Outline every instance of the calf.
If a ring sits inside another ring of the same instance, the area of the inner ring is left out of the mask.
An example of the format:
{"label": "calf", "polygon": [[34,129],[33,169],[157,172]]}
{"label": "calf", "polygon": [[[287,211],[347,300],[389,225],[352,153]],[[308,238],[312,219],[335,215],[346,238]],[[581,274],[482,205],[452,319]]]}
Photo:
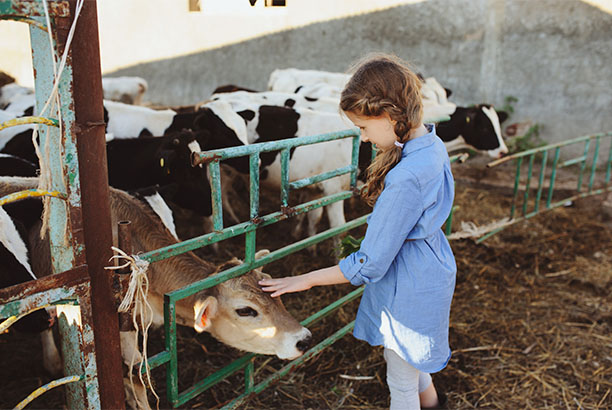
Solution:
{"label": "calf", "polygon": [[315,98],[307,97],[301,94],[273,91],[256,92],[238,91],[233,92],[228,92],[213,94],[209,100],[216,101],[220,100],[230,103],[235,111],[242,111],[242,104],[246,110],[254,104],[259,105],[263,105],[282,106],[290,108],[296,108],[309,109],[324,112],[339,113],[339,99],[330,97]]}
{"label": "calf", "polygon": [[37,175],[37,166],[33,163],[22,158],[15,156],[7,154],[0,153],[0,176],[19,176],[28,177]]}
{"label": "calf", "polygon": [[436,129],[439,137],[443,140],[448,151],[464,148],[470,148],[485,153],[491,157],[498,158],[508,153],[508,149],[502,137],[501,128],[501,123],[506,120],[508,116],[506,112],[502,111],[496,111],[492,105],[484,104],[480,104],[472,107],[459,107],[453,112],[449,121],[439,123]]}
{"label": "calf", "polygon": [[268,89],[272,91],[297,92],[298,88],[308,85],[315,84],[329,84],[335,89],[343,89],[345,85],[351,77],[349,74],[323,71],[317,70],[307,70],[291,68],[285,69],[277,69],[272,72],[269,78]]}
{"label": "calf", "polygon": [[143,96],[148,87],[147,81],[139,77],[102,77],[102,83],[104,99],[109,100],[116,101],[128,104],[141,105]]}
{"label": "calf", "polygon": [[[241,103],[232,102],[233,107],[242,118],[245,125],[246,138],[239,138],[226,133],[231,129],[226,127],[225,147],[219,141],[208,145],[216,145],[220,148],[258,142],[263,142],[339,131],[351,128],[351,122],[338,113],[320,112],[296,107],[292,108],[270,105],[262,105],[251,102],[247,99]],[[322,143],[297,147],[291,152],[289,180],[297,180],[351,164],[351,139],[342,139]],[[281,180],[280,155],[276,152],[265,152],[260,155],[260,176],[262,184],[278,188]],[[348,188],[350,180],[347,174],[321,182],[316,185],[322,190],[324,195],[329,195]],[[345,222],[342,201],[326,206],[331,227],[339,226]],[[310,236],[316,234],[316,224],[321,217],[323,210],[319,208],[308,213],[308,232]],[[234,167],[241,172],[248,172],[248,157],[234,158]],[[196,128],[200,130],[207,127],[211,120],[205,117],[198,117]],[[213,136],[212,141],[217,139]]]}
{"label": "calf", "polygon": [[191,167],[191,153],[201,151],[197,134],[190,131],[185,131],[161,137],[150,137],[112,140],[107,143],[107,154],[109,185],[124,190],[134,190],[157,185],[163,187],[173,185],[177,188],[173,190],[162,189],[161,194],[166,199],[185,209],[190,210],[201,216],[206,217],[210,216],[212,212],[210,197],[211,191],[205,167]]}
{"label": "calf", "polygon": [[[32,269],[27,243],[28,231],[39,222],[42,209],[41,201],[29,199],[18,203],[10,203],[0,207],[0,289],[36,279]],[[52,375],[60,374],[62,367],[61,357],[53,339],[52,328],[55,321],[55,308],[37,310],[22,318],[13,324],[10,329],[25,333],[39,333],[43,347],[43,368]]]}
{"label": "calf", "polygon": [[[309,330],[303,327],[286,310],[279,298],[272,298],[260,289],[258,282],[261,278],[270,277],[257,268],[239,277],[231,279],[212,288],[206,289],[178,302],[176,306],[177,324],[193,327],[198,332],[207,331],[220,341],[238,349],[263,354],[275,355],[282,359],[291,359],[301,356],[307,348],[311,335]],[[151,318],[154,325],[161,325],[163,321],[163,295],[202,279],[241,262],[233,260],[218,267],[203,260],[190,251],[152,264],[148,267],[149,290],[148,301],[153,310]],[[132,254],[145,252],[175,244],[176,240],[152,212],[141,202],[124,192],[110,188],[110,204],[113,227],[117,226],[118,221],[129,220],[131,229]],[[39,235],[31,235],[32,269],[40,277],[50,274],[50,259],[48,242],[40,240]],[[0,196],[24,189],[34,188],[38,182],[35,178],[0,178]],[[135,352],[134,338],[124,334],[121,339],[124,362],[129,365]],[[138,406],[148,408],[145,391],[137,390]],[[33,229],[39,229],[38,223]],[[116,239],[116,229],[113,235]]]}

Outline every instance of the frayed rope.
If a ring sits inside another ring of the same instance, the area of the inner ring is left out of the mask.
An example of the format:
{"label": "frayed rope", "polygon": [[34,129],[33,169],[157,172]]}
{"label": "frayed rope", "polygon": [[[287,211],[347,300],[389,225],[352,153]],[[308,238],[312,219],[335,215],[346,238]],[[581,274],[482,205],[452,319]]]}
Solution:
{"label": "frayed rope", "polygon": [[[116,270],[130,267],[131,273],[129,286],[118,309],[119,312],[128,312],[133,303],[134,307],[132,314],[132,319],[135,331],[135,345],[138,346],[139,327],[143,331],[142,349],[142,357],[138,372],[140,381],[145,388],[149,388],[157,400],[157,406],[159,409],[159,397],[153,388],[149,366],[147,358],[147,346],[148,332],[153,320],[153,310],[147,299],[149,284],[147,273],[150,263],[136,255],[129,255],[119,248],[112,246],[111,249],[117,254],[111,257],[109,261],[117,260],[124,263],[122,265],[105,267],[105,269],[112,270]],[[133,393],[137,397],[133,381],[132,370],[136,359],[137,349],[133,353],[130,364],[129,378]],[[146,383],[143,377],[143,366],[145,367]],[[140,320],[140,325],[138,322],[138,317]],[[145,316],[147,319],[145,325]]]}
{"label": "frayed rope", "polygon": [[472,222],[461,222],[461,230],[453,233],[447,237],[451,240],[470,238],[478,238],[496,229],[504,227],[513,223],[513,221],[509,218],[505,218],[498,220],[482,226],[478,226]]}

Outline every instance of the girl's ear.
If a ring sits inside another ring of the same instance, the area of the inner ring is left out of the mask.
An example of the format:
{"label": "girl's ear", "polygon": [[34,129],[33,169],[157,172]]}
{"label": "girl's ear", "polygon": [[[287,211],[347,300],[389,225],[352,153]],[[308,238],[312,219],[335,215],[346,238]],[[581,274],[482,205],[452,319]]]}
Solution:
{"label": "girl's ear", "polygon": [[194,311],[195,315],[194,320],[194,327],[197,332],[200,333],[210,328],[211,324],[211,320],[216,316],[217,310],[217,299],[212,296],[208,296],[205,300],[201,301],[197,301],[194,307]]}

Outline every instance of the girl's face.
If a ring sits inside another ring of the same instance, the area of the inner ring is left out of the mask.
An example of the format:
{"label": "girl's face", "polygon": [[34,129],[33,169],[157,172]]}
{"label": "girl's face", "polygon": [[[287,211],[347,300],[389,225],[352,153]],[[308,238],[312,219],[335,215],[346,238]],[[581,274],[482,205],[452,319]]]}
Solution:
{"label": "girl's face", "polygon": [[394,131],[394,127],[397,121],[391,120],[387,113],[377,117],[373,117],[361,116],[347,111],[346,116],[361,130],[361,142],[370,142],[376,145],[380,150],[387,150],[393,148],[396,140],[397,142],[397,136]]}

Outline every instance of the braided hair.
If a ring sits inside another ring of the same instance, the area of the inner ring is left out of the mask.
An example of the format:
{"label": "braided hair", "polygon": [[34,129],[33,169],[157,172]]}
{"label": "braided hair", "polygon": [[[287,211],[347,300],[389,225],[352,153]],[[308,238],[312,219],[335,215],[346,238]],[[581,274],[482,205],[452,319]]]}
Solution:
{"label": "braided hair", "polygon": [[[418,77],[409,67],[407,63],[395,56],[386,54],[371,54],[356,64],[352,69],[354,73],[341,94],[340,107],[343,111],[366,117],[377,117],[387,114],[391,120],[395,121],[394,130],[398,142],[405,143],[410,137],[411,131],[421,125],[423,114],[423,106],[421,98],[421,81]],[[367,181],[361,192],[362,197],[372,207],[384,187],[384,179],[386,175],[401,159],[402,147],[395,146],[391,149],[379,152],[375,159],[367,170]]]}

